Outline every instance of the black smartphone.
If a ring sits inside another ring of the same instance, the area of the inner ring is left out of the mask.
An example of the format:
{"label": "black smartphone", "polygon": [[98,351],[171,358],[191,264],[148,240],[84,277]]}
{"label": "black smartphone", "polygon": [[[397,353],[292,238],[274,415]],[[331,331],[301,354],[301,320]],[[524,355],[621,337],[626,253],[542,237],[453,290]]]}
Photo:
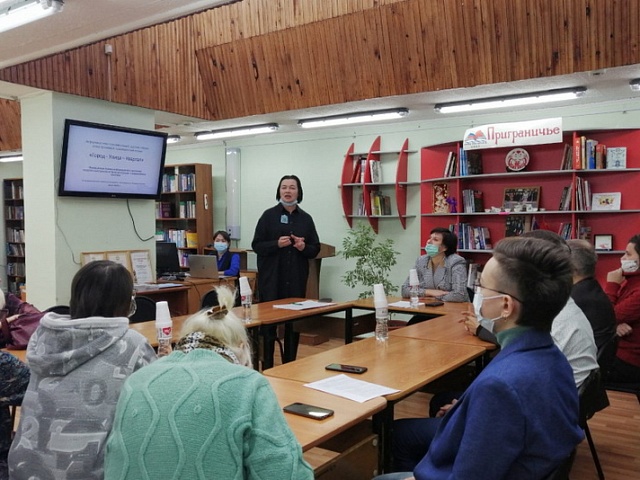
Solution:
{"label": "black smartphone", "polygon": [[350,373],[361,374],[367,371],[367,367],[357,366],[333,363],[326,366],[325,369],[330,370],[343,372]]}
{"label": "black smartphone", "polygon": [[427,301],[423,304],[425,304],[425,306],[434,307],[445,305],[443,301],[435,300],[433,301]]}
{"label": "black smartphone", "polygon": [[329,417],[333,415],[335,411],[328,409],[324,408],[302,403],[297,402],[283,407],[283,411],[294,414],[314,419],[321,420]]}

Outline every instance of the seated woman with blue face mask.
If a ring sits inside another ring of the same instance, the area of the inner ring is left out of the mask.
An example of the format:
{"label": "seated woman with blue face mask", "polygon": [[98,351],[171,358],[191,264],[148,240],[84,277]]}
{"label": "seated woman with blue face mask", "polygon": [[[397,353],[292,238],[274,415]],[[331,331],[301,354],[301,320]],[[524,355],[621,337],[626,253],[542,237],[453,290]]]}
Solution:
{"label": "seated woman with blue face mask", "polygon": [[[430,237],[425,246],[426,255],[419,256],[414,267],[417,272],[421,297],[434,297],[440,300],[451,302],[469,302],[469,297],[466,289],[467,275],[467,264],[464,258],[456,254],[458,241],[457,236],[446,228],[437,227],[430,232]],[[402,296],[406,298],[410,297],[409,276],[402,286]]]}
{"label": "seated woman with blue face mask", "polygon": [[455,478],[467,480],[545,478],[569,457],[584,435],[578,424],[579,403],[571,368],[566,358],[554,343],[550,333],[554,319],[566,303],[572,287],[572,272],[568,249],[558,249],[550,242],[537,238],[509,237],[498,242],[493,255],[484,268],[477,293],[478,317],[493,325],[501,350],[482,371],[456,403],[442,418],[404,419],[395,421],[393,431],[393,453],[396,470],[407,472],[379,478],[409,479],[413,476],[416,480]]}
{"label": "seated woman with blue face mask", "polygon": [[239,276],[240,268],[240,254],[229,252],[230,242],[230,236],[226,231],[220,230],[214,234],[214,241],[213,245],[217,259],[218,272],[226,276]]}

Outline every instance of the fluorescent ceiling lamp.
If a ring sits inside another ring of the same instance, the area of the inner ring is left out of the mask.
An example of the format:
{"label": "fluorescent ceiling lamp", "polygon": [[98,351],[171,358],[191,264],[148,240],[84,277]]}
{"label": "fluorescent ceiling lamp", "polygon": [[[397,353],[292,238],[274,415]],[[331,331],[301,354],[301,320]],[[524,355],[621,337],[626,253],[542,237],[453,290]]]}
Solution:
{"label": "fluorescent ceiling lamp", "polygon": [[58,12],[62,11],[63,7],[63,0],[2,0],[0,3],[0,32],[7,31],[44,18]]}
{"label": "fluorescent ceiling lamp", "polygon": [[0,156],[0,163],[16,162],[24,160],[23,159],[23,155],[21,154],[16,154],[12,155]]}
{"label": "fluorescent ceiling lamp", "polygon": [[351,124],[391,120],[401,118],[409,114],[409,110],[405,108],[398,109],[374,111],[369,112],[332,116],[302,120],[298,121],[298,125],[303,128],[316,128]]}
{"label": "fluorescent ceiling lamp", "polygon": [[270,124],[266,124],[246,127],[242,127],[231,129],[212,131],[199,132],[195,134],[196,140],[209,140],[242,136],[249,135],[253,135],[276,132],[280,126],[274,122]]}
{"label": "fluorescent ceiling lamp", "polygon": [[448,103],[438,104],[435,107],[436,112],[443,113],[454,113],[481,110],[499,108],[504,108],[569,100],[579,98],[585,94],[587,88],[581,87],[536,92],[528,94],[507,96]]}
{"label": "fluorescent ceiling lamp", "polygon": [[179,135],[169,135],[166,140],[167,145],[168,144],[172,144],[180,142],[182,139],[183,138]]}
{"label": "fluorescent ceiling lamp", "polygon": [[631,80],[629,84],[631,90],[634,91],[640,91],[640,79],[633,79],[635,80]]}

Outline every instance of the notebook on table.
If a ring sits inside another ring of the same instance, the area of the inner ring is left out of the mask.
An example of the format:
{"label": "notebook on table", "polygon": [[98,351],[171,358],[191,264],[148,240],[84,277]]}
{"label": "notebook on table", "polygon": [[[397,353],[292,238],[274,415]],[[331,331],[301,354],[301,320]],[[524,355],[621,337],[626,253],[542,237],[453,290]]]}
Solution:
{"label": "notebook on table", "polygon": [[217,257],[213,255],[201,255],[191,254],[188,258],[190,268],[189,273],[192,278],[198,278],[217,279],[225,276],[220,274],[217,267]]}

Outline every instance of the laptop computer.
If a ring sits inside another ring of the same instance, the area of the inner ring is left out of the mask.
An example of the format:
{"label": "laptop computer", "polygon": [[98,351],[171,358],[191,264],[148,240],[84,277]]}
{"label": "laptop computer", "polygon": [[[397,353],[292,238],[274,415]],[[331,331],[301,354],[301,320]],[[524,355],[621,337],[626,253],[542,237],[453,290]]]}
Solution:
{"label": "laptop computer", "polygon": [[188,258],[190,271],[189,271],[191,278],[200,278],[217,279],[225,276],[224,275],[220,275],[217,266],[217,257],[213,255],[201,255],[191,254]]}

